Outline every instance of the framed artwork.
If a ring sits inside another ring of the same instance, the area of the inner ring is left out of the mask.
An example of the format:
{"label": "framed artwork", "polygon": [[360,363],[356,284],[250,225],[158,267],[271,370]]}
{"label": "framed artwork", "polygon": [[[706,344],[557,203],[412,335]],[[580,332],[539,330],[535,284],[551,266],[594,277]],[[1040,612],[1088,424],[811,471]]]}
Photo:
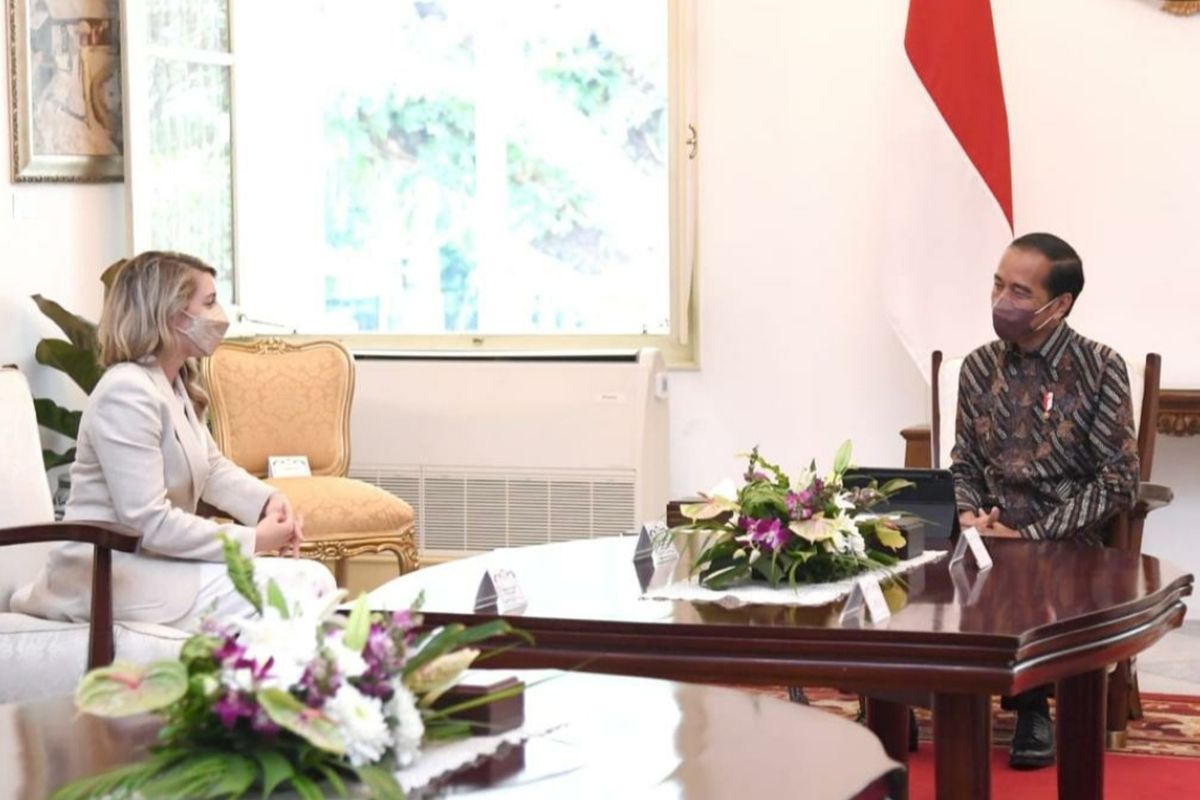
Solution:
{"label": "framed artwork", "polygon": [[11,172],[13,182],[61,181],[84,182],[120,181],[123,177],[123,131],[120,62],[120,13],[118,0],[8,0],[7,22],[10,89]]}

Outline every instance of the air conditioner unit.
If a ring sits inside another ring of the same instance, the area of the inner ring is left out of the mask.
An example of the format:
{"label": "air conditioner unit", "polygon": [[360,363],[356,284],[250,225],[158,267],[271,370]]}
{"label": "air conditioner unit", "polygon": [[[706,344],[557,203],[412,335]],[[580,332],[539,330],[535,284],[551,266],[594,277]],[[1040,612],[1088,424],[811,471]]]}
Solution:
{"label": "air conditioner unit", "polygon": [[664,515],[668,482],[668,398],[665,365],[657,349],[577,355],[438,356],[356,353],[356,385],[352,419],[351,476],[375,484],[408,501],[414,508],[423,556],[435,558],[497,548],[617,534]]}

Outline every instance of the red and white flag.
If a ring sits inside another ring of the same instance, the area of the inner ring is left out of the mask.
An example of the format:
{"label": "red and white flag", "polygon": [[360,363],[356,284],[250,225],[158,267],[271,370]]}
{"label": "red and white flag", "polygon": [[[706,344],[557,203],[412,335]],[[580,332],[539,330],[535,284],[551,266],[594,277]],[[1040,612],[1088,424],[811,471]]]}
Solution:
{"label": "red and white flag", "polygon": [[961,355],[994,337],[990,324],[989,296],[992,273],[1012,235],[1013,203],[1008,124],[990,0],[910,0],[904,46],[912,69],[903,71],[892,95],[887,176],[886,249],[881,260],[888,317],[907,351],[926,374],[932,349],[941,349],[948,355]]}

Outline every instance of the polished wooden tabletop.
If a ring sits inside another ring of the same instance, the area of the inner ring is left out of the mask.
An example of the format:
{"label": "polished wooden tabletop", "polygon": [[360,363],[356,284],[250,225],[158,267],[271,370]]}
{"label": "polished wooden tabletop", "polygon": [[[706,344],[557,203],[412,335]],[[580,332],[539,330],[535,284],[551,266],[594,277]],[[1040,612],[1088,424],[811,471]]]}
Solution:
{"label": "polished wooden tabletop", "polygon": [[[821,800],[882,797],[889,793],[885,780],[899,766],[887,758],[877,739],[863,727],[825,712],[760,695],[726,689],[653,680],[577,673],[518,673],[526,682],[526,721],[531,725],[562,726],[502,753],[478,769],[436,787],[423,796],[453,795],[530,800],[542,798],[605,797],[672,798],[799,797]],[[0,707],[0,797],[16,800],[42,800],[62,784],[142,757],[159,724],[154,716],[117,721],[75,714],[69,698],[56,698]]]}
{"label": "polished wooden tabletop", "polygon": [[712,602],[643,600],[642,588],[684,578],[689,560],[687,553],[674,565],[654,570],[633,562],[635,540],[628,536],[497,551],[403,575],[371,594],[376,609],[404,609],[423,592],[425,624],[474,623],[497,616],[496,610],[475,611],[477,589],[486,569],[513,571],[528,603],[521,612],[503,614],[535,639],[498,654],[492,663],[513,667],[554,667],[695,681],[831,686],[868,692],[867,719],[893,759],[906,761],[907,702],[932,703],[935,723],[936,783],[938,800],[990,797],[990,694],[1012,694],[1056,682],[1060,798],[1094,800],[1103,796],[1106,667],[1141,652],[1181,623],[1186,609],[1181,599],[1192,592],[1192,576],[1150,556],[1066,543],[990,539],[994,567],[984,572],[942,560],[921,567],[883,589],[893,615],[876,625],[859,616],[843,619],[843,601],[816,608],[761,605],[729,608]]}
{"label": "polished wooden tabletop", "polygon": [[[492,552],[423,569],[391,581],[369,595],[374,609],[405,609],[422,592],[426,619],[434,624],[454,620],[472,622],[495,614],[474,612],[476,590],[487,567],[512,569],[526,598],[527,608],[508,617],[535,636],[536,646],[518,658],[519,665],[574,668],[587,661],[594,669],[681,679],[795,681],[864,688],[881,687],[1014,693],[1139,652],[1181,621],[1185,609],[1181,598],[1191,592],[1192,576],[1150,556],[1064,543],[990,540],[995,566],[984,573],[958,566],[951,570],[945,559],[923,566],[884,590],[894,615],[880,624],[841,620],[842,602],[816,608],[752,606],[729,609],[715,603],[642,599],[643,577],[633,563],[634,538],[626,537],[561,543]],[[679,579],[686,562],[653,574],[653,583]]]}

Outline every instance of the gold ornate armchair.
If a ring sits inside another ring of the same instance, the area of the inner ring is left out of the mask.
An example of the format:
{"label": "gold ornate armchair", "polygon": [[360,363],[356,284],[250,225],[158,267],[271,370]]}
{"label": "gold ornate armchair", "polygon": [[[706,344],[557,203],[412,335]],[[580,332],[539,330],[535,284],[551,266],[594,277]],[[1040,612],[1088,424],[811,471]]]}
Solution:
{"label": "gold ornate armchair", "polygon": [[250,473],[265,478],[269,455],[306,455],[312,477],[265,479],[290,498],[298,513],[303,515],[306,541],[301,551],[303,556],[334,562],[338,585],[345,585],[347,558],[366,552],[390,552],[396,556],[401,574],[416,568],[419,564],[411,505],[376,487],[345,477],[350,463],[349,420],[354,388],[354,363],[350,354],[336,341],[316,341],[295,345],[274,337],[242,342],[226,341],[202,364],[202,376],[211,399],[210,415],[215,439],[223,454]]}

